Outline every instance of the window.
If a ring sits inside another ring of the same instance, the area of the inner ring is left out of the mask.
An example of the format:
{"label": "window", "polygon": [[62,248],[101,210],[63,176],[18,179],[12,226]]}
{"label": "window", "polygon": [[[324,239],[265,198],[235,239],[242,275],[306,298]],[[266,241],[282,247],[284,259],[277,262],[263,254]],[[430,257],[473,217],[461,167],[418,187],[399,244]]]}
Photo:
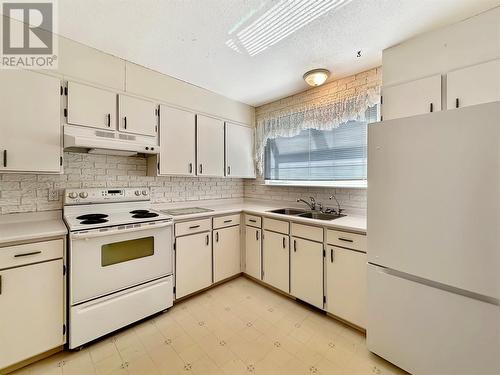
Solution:
{"label": "window", "polygon": [[367,166],[367,123],[377,121],[377,105],[367,109],[366,114],[367,122],[349,121],[332,130],[326,130],[306,129],[296,136],[292,137],[280,137],[273,139],[269,139],[265,147],[264,172],[266,183],[271,184],[316,186],[344,186],[359,187],[366,186]]}

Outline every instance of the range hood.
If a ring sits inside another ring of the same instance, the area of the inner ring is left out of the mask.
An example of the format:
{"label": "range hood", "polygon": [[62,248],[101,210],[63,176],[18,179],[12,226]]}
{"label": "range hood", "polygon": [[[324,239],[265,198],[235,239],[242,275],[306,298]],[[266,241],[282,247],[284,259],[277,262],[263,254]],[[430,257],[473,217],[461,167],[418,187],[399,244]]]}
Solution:
{"label": "range hood", "polygon": [[85,152],[96,154],[131,156],[135,155],[139,153],[146,154],[158,154],[159,152],[157,137],[130,134],[118,131],[97,129],[80,126],[64,125],[64,150],[68,151]]}

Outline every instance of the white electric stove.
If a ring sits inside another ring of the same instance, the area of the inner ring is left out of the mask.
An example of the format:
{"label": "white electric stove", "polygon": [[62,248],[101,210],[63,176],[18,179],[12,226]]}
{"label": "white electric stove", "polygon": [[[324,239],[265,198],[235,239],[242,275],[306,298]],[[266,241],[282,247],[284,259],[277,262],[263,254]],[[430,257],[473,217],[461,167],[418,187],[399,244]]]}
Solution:
{"label": "white electric stove", "polygon": [[123,188],[119,189],[69,189],[65,191],[64,204],[64,219],[69,229],[69,348],[73,349],[143,318],[171,307],[173,300],[173,240],[172,217],[151,209],[149,190],[145,188]]}

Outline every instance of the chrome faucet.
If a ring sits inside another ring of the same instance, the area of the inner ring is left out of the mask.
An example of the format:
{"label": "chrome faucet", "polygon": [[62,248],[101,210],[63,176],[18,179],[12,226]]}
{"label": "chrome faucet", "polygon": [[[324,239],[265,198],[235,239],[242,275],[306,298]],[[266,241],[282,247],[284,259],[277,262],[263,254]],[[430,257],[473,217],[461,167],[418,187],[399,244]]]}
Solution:
{"label": "chrome faucet", "polygon": [[300,202],[302,202],[309,206],[309,207],[313,212],[316,208],[316,202],[314,198],[315,197],[309,197],[310,201],[311,202],[307,202],[306,200],[299,198],[295,201]]}
{"label": "chrome faucet", "polygon": [[330,200],[334,199],[337,204],[337,214],[340,215],[343,210],[343,208],[342,210],[340,204],[334,195],[333,194],[329,197],[329,201]]}

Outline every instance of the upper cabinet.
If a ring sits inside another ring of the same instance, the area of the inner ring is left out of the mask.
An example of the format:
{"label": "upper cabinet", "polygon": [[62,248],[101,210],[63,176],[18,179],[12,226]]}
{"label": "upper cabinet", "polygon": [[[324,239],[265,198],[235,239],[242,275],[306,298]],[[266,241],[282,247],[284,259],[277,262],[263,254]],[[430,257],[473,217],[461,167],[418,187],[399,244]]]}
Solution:
{"label": "upper cabinet", "polygon": [[197,164],[198,169],[197,173],[199,176],[222,177],[224,176],[224,123],[222,120],[201,115],[197,115],[197,134],[196,138],[197,150]]}
{"label": "upper cabinet", "polygon": [[255,178],[254,151],[254,129],[249,127],[226,122],[225,127],[225,154],[226,176],[230,177],[245,178]]}
{"label": "upper cabinet", "polygon": [[412,116],[441,110],[441,75],[437,74],[432,76],[393,86],[383,87],[382,116],[383,120],[388,120],[392,119]]}
{"label": "upper cabinet", "polygon": [[113,92],[74,82],[68,82],[67,89],[68,102],[67,105],[67,120],[68,124],[79,125],[105,129],[116,130],[117,95]]}
{"label": "upper cabinet", "polygon": [[61,168],[61,83],[59,79],[43,74],[21,70],[0,70],[0,112],[2,116],[0,123],[0,171],[39,172],[52,172],[59,173]]}
{"label": "upper cabinet", "polygon": [[447,108],[450,109],[491,102],[500,100],[500,59],[495,60],[453,71],[447,74]]}
{"label": "upper cabinet", "polygon": [[160,158],[159,173],[162,175],[195,175],[196,163],[196,117],[194,113],[162,105],[160,107]]}
{"label": "upper cabinet", "polygon": [[158,125],[158,106],[153,102],[135,97],[119,94],[119,102],[118,106],[119,110],[119,130],[125,132],[142,135],[151,136],[156,136]]}

